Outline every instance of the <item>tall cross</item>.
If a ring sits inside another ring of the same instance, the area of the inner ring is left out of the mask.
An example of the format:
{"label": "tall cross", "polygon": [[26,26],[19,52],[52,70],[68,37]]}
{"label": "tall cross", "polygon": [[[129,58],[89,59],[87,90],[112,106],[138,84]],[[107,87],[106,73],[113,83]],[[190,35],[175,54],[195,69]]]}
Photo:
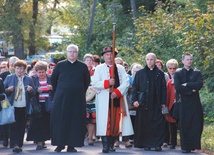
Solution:
{"label": "tall cross", "polygon": [[114,21],[113,23],[115,26],[116,22],[116,12],[117,8],[122,8],[122,5],[116,5],[116,0],[113,0],[114,5],[107,6],[109,7],[107,8],[113,9],[114,13]]}
{"label": "tall cross", "polygon": [[[112,78],[115,78],[114,72],[115,62],[114,63],[115,55],[115,50],[116,34],[116,10],[117,8],[121,8],[123,6],[119,5],[116,5],[116,0],[114,0],[114,5],[110,6],[107,6],[110,8],[114,10],[114,17],[113,28],[112,39],[113,37],[112,42],[112,70],[111,75],[112,73]],[[113,114],[114,99],[111,99],[111,105],[110,112],[111,110],[110,114],[111,112],[110,116],[111,132],[114,133],[114,128],[115,130],[114,125],[115,119],[116,117],[114,113]],[[112,92],[114,89],[114,85],[112,85],[111,88]]]}

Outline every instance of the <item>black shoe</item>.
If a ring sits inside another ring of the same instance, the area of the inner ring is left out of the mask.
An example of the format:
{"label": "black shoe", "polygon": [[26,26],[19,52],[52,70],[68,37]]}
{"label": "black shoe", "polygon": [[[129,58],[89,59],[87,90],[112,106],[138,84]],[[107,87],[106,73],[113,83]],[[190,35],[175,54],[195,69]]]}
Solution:
{"label": "black shoe", "polygon": [[65,146],[57,146],[55,150],[53,151],[57,152],[61,152],[64,148],[65,150]]}
{"label": "black shoe", "polygon": [[109,153],[109,149],[107,149],[103,148],[102,152],[105,153]]}
{"label": "black shoe", "polygon": [[45,142],[43,142],[42,145],[43,148],[47,148],[47,145],[46,147]]}
{"label": "black shoe", "polygon": [[77,151],[74,147],[70,146],[68,146],[67,151],[68,152],[77,152]]}
{"label": "black shoe", "polygon": [[175,149],[175,147],[176,146],[172,145],[171,144],[170,149]]}
{"label": "black shoe", "polygon": [[155,147],[155,151],[162,151],[162,148],[160,147]]}
{"label": "black shoe", "polygon": [[111,147],[109,147],[109,151],[111,152],[115,152],[117,150],[113,147],[115,146]]}
{"label": "black shoe", "polygon": [[17,153],[22,152],[22,149],[17,147],[16,146],[13,150],[14,153]]}
{"label": "black shoe", "polygon": [[23,149],[19,148],[19,151],[22,152],[22,150]]}
{"label": "black shoe", "polygon": [[152,149],[150,148],[144,148],[145,151],[150,151]]}
{"label": "black shoe", "polygon": [[191,150],[182,150],[182,153],[191,153]]}
{"label": "black shoe", "polygon": [[103,147],[102,152],[105,153],[109,153],[109,141],[107,136],[103,136],[101,137],[102,139],[102,143]]}
{"label": "black shoe", "polygon": [[42,150],[44,147],[40,145],[37,145],[36,150]]}

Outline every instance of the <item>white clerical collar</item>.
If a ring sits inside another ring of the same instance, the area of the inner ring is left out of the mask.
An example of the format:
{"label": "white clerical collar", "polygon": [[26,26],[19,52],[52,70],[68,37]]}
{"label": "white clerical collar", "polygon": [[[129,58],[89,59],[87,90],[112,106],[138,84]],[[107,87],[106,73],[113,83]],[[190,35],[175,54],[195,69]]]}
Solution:
{"label": "white clerical collar", "polygon": [[188,71],[192,68],[184,68]]}
{"label": "white clerical collar", "polygon": [[152,68],[148,68],[151,70],[155,69],[154,68],[153,66]]}
{"label": "white clerical collar", "polygon": [[77,60],[73,61],[68,60],[69,62],[73,64],[75,62],[77,62],[75,61]]}

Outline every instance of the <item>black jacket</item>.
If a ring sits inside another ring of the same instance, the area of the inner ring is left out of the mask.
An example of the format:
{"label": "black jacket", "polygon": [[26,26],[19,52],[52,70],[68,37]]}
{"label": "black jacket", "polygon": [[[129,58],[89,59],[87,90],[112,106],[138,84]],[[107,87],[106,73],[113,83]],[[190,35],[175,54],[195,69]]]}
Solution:
{"label": "black jacket", "polygon": [[[149,88],[149,79],[147,71],[150,69],[147,66],[145,67],[136,73],[136,75],[134,79],[132,90],[132,102],[138,101],[138,93],[140,92],[144,92],[145,99],[144,108],[148,108],[149,100],[149,96],[148,98],[149,92],[148,94]],[[159,105],[166,104],[166,83],[164,73],[161,71],[155,66],[154,68],[155,74],[155,88],[156,92],[155,94]]]}

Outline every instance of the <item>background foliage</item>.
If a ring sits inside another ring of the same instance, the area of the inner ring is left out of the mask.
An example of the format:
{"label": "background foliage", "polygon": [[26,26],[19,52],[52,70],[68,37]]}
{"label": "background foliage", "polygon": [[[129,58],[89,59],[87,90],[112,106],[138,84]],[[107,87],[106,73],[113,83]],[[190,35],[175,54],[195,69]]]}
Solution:
{"label": "background foliage", "polygon": [[[213,68],[214,64],[214,0],[162,0],[158,1],[154,0],[135,0],[136,4],[136,17],[134,16],[131,4],[131,0],[116,0],[116,3],[122,5],[122,8],[116,10],[116,46],[119,51],[118,56],[123,58],[130,65],[135,62],[145,65],[144,58],[148,52],[154,52],[165,64],[169,59],[173,58],[178,60],[180,67],[182,67],[181,60],[182,53],[187,52],[194,54],[194,67],[202,71],[204,79],[204,86],[201,92],[201,99],[203,104],[205,121],[206,125],[206,130],[203,134],[203,147],[207,147],[212,150],[214,140],[210,138],[212,127],[214,120],[214,72]],[[0,38],[7,40],[9,44],[13,44],[16,50],[16,55],[20,58],[24,58],[23,50],[27,50],[31,54],[35,54],[36,51],[43,49],[47,51],[53,50],[64,51],[67,45],[71,43],[77,44],[80,48],[80,60],[87,53],[100,55],[103,47],[108,46],[112,44],[112,31],[114,19],[114,11],[108,7],[113,4],[113,0],[31,0],[27,1],[23,0],[5,0],[0,2]],[[48,43],[47,36],[50,35],[52,26],[67,26],[71,31],[70,35],[60,34],[64,37],[61,44],[57,43],[51,45]],[[92,11],[92,6],[95,1],[97,2],[94,19],[91,38],[88,49],[86,48],[90,18]],[[56,55],[56,59],[63,59],[65,55]],[[30,46],[36,49],[31,51]]]}

